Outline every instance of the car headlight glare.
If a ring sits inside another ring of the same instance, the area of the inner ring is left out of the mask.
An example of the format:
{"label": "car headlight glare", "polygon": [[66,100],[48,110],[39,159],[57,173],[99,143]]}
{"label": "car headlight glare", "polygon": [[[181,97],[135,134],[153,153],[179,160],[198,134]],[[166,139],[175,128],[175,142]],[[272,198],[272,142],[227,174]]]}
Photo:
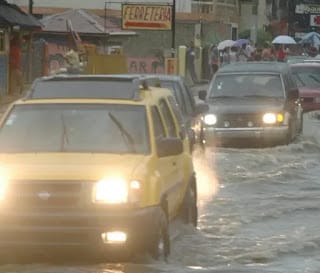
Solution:
{"label": "car headlight glare", "polygon": [[284,120],[284,115],[281,113],[267,113],[263,115],[263,122],[266,124],[271,124],[282,123]]}
{"label": "car headlight glare", "polygon": [[128,193],[129,191],[127,182],[123,179],[119,178],[111,178],[109,179],[105,179],[100,181],[96,183],[94,193],[94,202],[99,203],[116,204],[127,203],[128,199]]}
{"label": "car headlight glare", "polygon": [[204,116],[204,123],[207,125],[211,126],[216,124],[217,122],[217,116],[213,114],[208,114]]}
{"label": "car headlight glare", "polygon": [[8,180],[8,175],[6,171],[4,170],[6,169],[0,168],[0,201],[4,200],[5,198],[5,197],[7,190],[8,182],[9,178]]}
{"label": "car headlight glare", "polygon": [[275,124],[277,121],[277,115],[273,113],[267,113],[265,114],[264,114],[263,118],[263,122],[266,124]]}

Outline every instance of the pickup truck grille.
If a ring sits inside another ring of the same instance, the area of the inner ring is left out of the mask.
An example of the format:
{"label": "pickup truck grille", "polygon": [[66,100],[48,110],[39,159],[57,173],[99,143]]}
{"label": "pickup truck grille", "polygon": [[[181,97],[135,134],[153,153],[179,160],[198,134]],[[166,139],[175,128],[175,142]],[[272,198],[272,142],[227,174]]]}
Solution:
{"label": "pickup truck grille", "polygon": [[24,181],[20,182],[18,181],[14,181],[9,184],[6,196],[6,203],[9,207],[16,208],[26,208],[24,209],[33,208],[75,208],[80,207],[83,193],[83,182],[65,181]]}
{"label": "pickup truck grille", "polygon": [[261,127],[262,125],[262,114],[252,113],[254,114],[233,113],[235,114],[223,114],[218,116],[218,123],[216,127],[221,128],[237,128],[256,127]]}

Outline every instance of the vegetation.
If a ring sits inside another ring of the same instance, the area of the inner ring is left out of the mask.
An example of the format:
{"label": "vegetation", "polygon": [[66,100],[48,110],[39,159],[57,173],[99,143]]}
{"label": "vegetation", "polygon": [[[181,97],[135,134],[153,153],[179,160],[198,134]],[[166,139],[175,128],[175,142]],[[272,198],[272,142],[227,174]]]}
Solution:
{"label": "vegetation", "polygon": [[[258,29],[257,38],[257,45],[259,46],[263,46],[266,42],[271,43],[272,39],[272,37],[271,33],[268,32],[263,29]],[[250,28],[239,33],[239,38],[242,39],[240,38],[246,39],[250,39]]]}

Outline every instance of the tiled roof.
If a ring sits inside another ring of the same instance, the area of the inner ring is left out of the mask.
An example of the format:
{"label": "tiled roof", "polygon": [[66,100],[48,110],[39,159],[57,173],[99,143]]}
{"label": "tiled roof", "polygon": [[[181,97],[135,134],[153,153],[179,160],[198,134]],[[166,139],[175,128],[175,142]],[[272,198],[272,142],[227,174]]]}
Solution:
{"label": "tiled roof", "polygon": [[7,3],[5,0],[0,0],[0,26],[11,26],[18,25],[22,28],[35,29],[40,29],[41,25],[39,21],[32,16],[26,13],[17,6],[12,4]]}

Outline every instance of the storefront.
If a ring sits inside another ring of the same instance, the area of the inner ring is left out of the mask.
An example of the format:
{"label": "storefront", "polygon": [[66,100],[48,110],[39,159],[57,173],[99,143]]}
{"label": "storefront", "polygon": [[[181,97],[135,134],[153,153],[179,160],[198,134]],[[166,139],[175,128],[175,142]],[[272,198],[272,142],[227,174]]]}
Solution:
{"label": "storefront", "polygon": [[[21,10],[15,5],[10,4],[5,1],[0,1],[0,98],[8,93],[10,86],[10,69],[9,65],[10,61],[10,38],[13,34],[18,35],[22,38],[25,37],[31,37],[32,32],[37,30],[41,30],[41,23],[32,16],[26,13]],[[30,38],[28,41],[23,41],[28,44],[31,40]],[[21,47],[30,48],[22,44]],[[30,55],[28,51],[26,55]]]}

